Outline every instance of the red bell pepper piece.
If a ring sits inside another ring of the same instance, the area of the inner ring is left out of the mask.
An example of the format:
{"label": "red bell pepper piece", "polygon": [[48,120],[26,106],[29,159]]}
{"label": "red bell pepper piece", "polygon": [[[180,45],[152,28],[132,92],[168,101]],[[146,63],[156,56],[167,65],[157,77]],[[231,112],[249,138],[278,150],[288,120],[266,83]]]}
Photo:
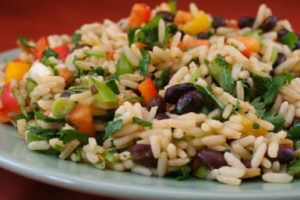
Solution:
{"label": "red bell pepper piece", "polygon": [[131,28],[135,27],[139,27],[144,23],[148,23],[150,19],[151,15],[151,10],[149,6],[147,4],[143,3],[137,3],[133,5],[130,16],[129,15],[128,27]]}
{"label": "red bell pepper piece", "polygon": [[3,86],[3,90],[1,94],[1,100],[3,109],[2,107],[1,111],[2,110],[7,113],[10,112],[17,111],[21,109],[21,108],[16,97],[15,97],[10,88],[10,84],[7,84]]}
{"label": "red bell pepper piece", "polygon": [[59,55],[59,59],[64,61],[68,54],[70,53],[68,47],[66,46],[57,46],[59,47],[54,47],[53,50]]}
{"label": "red bell pepper piece", "polygon": [[147,104],[150,99],[158,93],[155,86],[153,82],[150,78],[148,78],[142,82],[138,87],[138,89],[143,97],[144,97],[145,103]]}
{"label": "red bell pepper piece", "polygon": [[44,36],[40,38],[36,43],[35,50],[34,50],[36,58],[39,60],[41,60],[43,51],[45,51],[49,46],[49,42],[47,38],[47,37]]}

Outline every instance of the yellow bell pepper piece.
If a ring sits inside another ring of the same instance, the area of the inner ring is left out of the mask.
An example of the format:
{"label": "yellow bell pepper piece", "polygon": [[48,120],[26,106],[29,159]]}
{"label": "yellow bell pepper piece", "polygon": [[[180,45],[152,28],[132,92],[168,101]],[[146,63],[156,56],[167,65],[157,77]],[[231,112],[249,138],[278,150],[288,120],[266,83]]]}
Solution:
{"label": "yellow bell pepper piece", "polygon": [[242,131],[241,131],[245,137],[245,135],[253,135],[257,137],[259,136],[263,136],[268,133],[268,130],[262,127],[260,127],[257,129],[256,130],[253,126],[254,123],[250,120],[244,116],[240,114],[237,114],[241,117],[242,117],[241,123],[243,126],[244,127]]}
{"label": "yellow bell pepper piece", "polygon": [[204,11],[199,11],[199,12],[195,18],[191,21],[185,24],[182,29],[185,33],[192,35],[195,35],[206,30],[210,27],[211,24],[209,20]]}
{"label": "yellow bell pepper piece", "polygon": [[24,62],[8,62],[7,64],[5,80],[3,81],[6,83],[8,83],[12,80],[10,79],[22,80],[22,79],[24,75],[29,69],[30,68],[29,64],[28,64]]}

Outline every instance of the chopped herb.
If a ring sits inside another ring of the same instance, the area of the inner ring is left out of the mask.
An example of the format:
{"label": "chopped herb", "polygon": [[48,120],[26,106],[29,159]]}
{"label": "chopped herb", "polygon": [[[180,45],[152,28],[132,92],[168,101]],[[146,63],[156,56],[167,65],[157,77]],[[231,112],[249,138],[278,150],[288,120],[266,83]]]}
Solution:
{"label": "chopped herb", "polygon": [[110,74],[109,80],[119,80],[119,74],[112,74],[111,76]]}
{"label": "chopped herb", "polygon": [[88,90],[89,88],[89,86],[85,85],[81,85],[79,86],[73,86],[69,88],[66,92],[73,94],[77,93],[74,91],[83,90]]}
{"label": "chopped herb", "polygon": [[228,63],[224,60],[223,59],[221,55],[218,55],[214,61],[208,64],[208,67],[211,74],[215,81],[227,92],[232,93],[234,89],[234,81],[231,75],[231,69],[229,63]]}
{"label": "chopped herb", "polygon": [[167,79],[170,73],[170,68],[166,68],[168,69],[164,69],[161,75],[157,80],[156,78],[154,82],[157,90],[163,89],[164,87],[167,83]]}
{"label": "chopped herb", "polygon": [[38,126],[34,126],[34,125],[27,124],[25,128],[27,134],[27,138],[26,140],[28,144],[33,141],[42,141],[40,140],[46,141],[50,140],[52,138],[57,137],[57,130],[49,129],[44,129]]}
{"label": "chopped herb", "polygon": [[104,74],[104,69],[102,67],[98,67],[93,69],[87,74],[92,75],[103,76]]}
{"label": "chopped herb", "polygon": [[291,127],[289,128],[288,133],[288,138],[293,139],[300,139],[300,123],[296,123]]}
{"label": "chopped herb", "polygon": [[286,83],[290,83],[292,79],[292,76],[289,74],[285,74],[287,75],[283,75],[272,78],[265,77],[254,75],[252,76],[256,90],[256,94],[257,96],[261,96],[263,99],[264,103],[271,103],[279,91],[282,85],[283,85]]}
{"label": "chopped herb", "polygon": [[173,1],[169,1],[169,4],[171,8],[171,13],[175,15],[177,11],[177,6],[176,1],[172,0]]}
{"label": "chopped herb", "polygon": [[180,181],[183,180],[187,180],[189,178],[189,174],[187,168],[185,167],[183,167],[176,170],[172,171],[171,171],[167,173],[167,176],[172,177],[176,177],[176,180]]}
{"label": "chopped herb", "polygon": [[300,173],[300,160],[296,160],[292,161],[288,166],[288,170],[290,174],[291,173],[293,175],[299,175]]}
{"label": "chopped herb", "polygon": [[279,38],[279,41],[284,44],[285,44],[292,50],[296,47],[296,43],[298,40],[298,39],[297,35],[293,32],[290,32],[285,35]]}
{"label": "chopped herb", "polygon": [[272,54],[270,60],[272,64],[273,65],[276,61],[278,54],[278,50],[277,49],[273,47],[272,52]]}
{"label": "chopped herb", "polygon": [[115,80],[111,79],[112,80],[106,80],[105,83],[108,87],[110,87],[111,90],[116,94],[120,94],[120,92]]}
{"label": "chopped herb", "polygon": [[22,112],[25,117],[28,117],[26,109],[26,104],[24,98],[21,94],[19,90],[18,91],[17,87],[14,87],[12,93],[13,91],[13,93],[17,100],[21,108]]}
{"label": "chopped herb", "polygon": [[28,43],[28,40],[20,35],[19,33],[17,36],[18,40],[20,43],[22,45],[27,48],[35,48],[35,46]]}
{"label": "chopped herb", "polygon": [[105,150],[103,154],[103,156],[105,159],[106,160],[110,163],[113,164],[115,163],[115,157],[114,156],[110,151],[106,150]]}
{"label": "chopped herb", "polygon": [[139,66],[140,74],[144,76],[148,75],[147,74],[148,68],[150,63],[151,57],[149,52],[142,48],[141,51],[141,53],[143,57],[141,61],[139,62]]}
{"label": "chopped herb", "polygon": [[142,96],[138,97],[128,97],[123,99],[124,103],[126,101],[139,101],[143,102],[144,100]]}
{"label": "chopped herb", "polygon": [[14,116],[14,120],[15,124],[18,120],[22,119],[25,119],[27,121],[33,120],[34,118],[34,114],[31,112],[27,113],[27,116],[25,116],[22,114]]}
{"label": "chopped herb", "polygon": [[209,171],[209,169],[203,166],[202,166],[198,168],[196,172],[196,176],[201,179],[205,179],[205,178]]}
{"label": "chopped herb", "polygon": [[239,109],[240,103],[240,102],[238,99],[237,102],[233,108],[233,109],[228,118],[233,115],[236,114]]}
{"label": "chopped herb", "polygon": [[260,97],[258,97],[254,99],[251,103],[252,106],[256,109],[256,113],[257,117],[261,117],[259,118],[263,117],[266,111],[266,105],[263,101],[262,103],[262,98]]}
{"label": "chopped herb", "polygon": [[27,78],[26,89],[27,93],[30,94],[38,84],[32,79],[31,78]]}
{"label": "chopped herb", "polygon": [[140,28],[131,28],[129,29],[128,29],[127,33],[129,46],[131,46],[134,41],[134,38],[136,30]]}
{"label": "chopped herb", "polygon": [[194,83],[194,87],[202,94],[207,98],[213,102],[222,110],[224,109],[224,107],[215,97],[213,93],[206,88],[202,86],[195,84]]}
{"label": "chopped herb", "polygon": [[273,124],[274,126],[274,131],[276,132],[280,130],[284,127],[285,120],[282,115],[276,115],[276,112],[274,110],[270,110],[270,111],[266,113],[262,119],[267,121]]}
{"label": "chopped herb", "polygon": [[115,120],[116,119],[121,117],[123,115],[120,113],[116,113],[118,114],[115,114],[114,118],[115,116]]}
{"label": "chopped herb", "polygon": [[72,36],[72,42],[76,45],[74,46],[79,46],[81,41],[81,35],[82,37],[81,33],[74,33]]}
{"label": "chopped herb", "polygon": [[[191,59],[187,64],[188,67],[193,61],[195,64],[200,64],[199,58],[197,57],[195,57]],[[189,45],[188,48],[190,48]]]}
{"label": "chopped herb", "polygon": [[59,57],[59,56],[54,50],[49,47],[44,51],[43,50],[41,62],[45,64],[45,60],[47,62],[46,60],[48,60],[48,58],[53,56],[54,57],[58,59]]}
{"label": "chopped herb", "polygon": [[76,158],[76,162],[81,162],[82,160],[81,152],[81,148],[79,147],[77,147],[75,151]]}
{"label": "chopped herb", "polygon": [[152,128],[152,123],[147,121],[145,121],[139,118],[135,117],[132,118],[133,122],[134,123],[138,124],[142,126]]}
{"label": "chopped herb", "polygon": [[259,129],[260,127],[261,126],[257,123],[253,123],[253,128],[255,129]]}
{"label": "chopped herb", "polygon": [[194,83],[200,75],[202,70],[200,68],[196,70],[190,77],[187,82],[192,83]]}
{"label": "chopped herb", "polygon": [[119,120],[116,120],[108,122],[108,124],[105,129],[105,132],[104,139],[106,139],[110,136],[114,134],[116,132],[122,128],[123,120],[121,119],[117,119]]}
{"label": "chopped herb", "polygon": [[95,51],[89,50],[85,50],[82,52],[86,55],[91,56],[102,57],[106,57],[106,54],[102,52]]}
{"label": "chopped herb", "polygon": [[46,122],[61,122],[66,120],[63,118],[55,118],[49,117],[35,110],[33,110],[33,112],[35,116],[36,117],[41,120],[45,121]]}
{"label": "chopped herb", "polygon": [[134,70],[134,66],[130,63],[125,54],[126,53],[122,53],[122,54],[117,63],[117,74],[120,75],[124,74],[133,73]]}
{"label": "chopped herb", "polygon": [[75,139],[77,139],[83,143],[83,144],[87,144],[88,142],[88,138],[92,136],[91,135],[87,133],[81,132],[77,130],[71,129],[67,130],[61,130],[57,133],[60,137],[58,138],[64,142],[62,143],[67,143]]}
{"label": "chopped herb", "polygon": [[110,109],[112,110],[107,110],[107,114],[105,115],[98,116],[94,117],[94,119],[103,121],[107,122],[110,121],[114,119],[115,111],[114,109]]}

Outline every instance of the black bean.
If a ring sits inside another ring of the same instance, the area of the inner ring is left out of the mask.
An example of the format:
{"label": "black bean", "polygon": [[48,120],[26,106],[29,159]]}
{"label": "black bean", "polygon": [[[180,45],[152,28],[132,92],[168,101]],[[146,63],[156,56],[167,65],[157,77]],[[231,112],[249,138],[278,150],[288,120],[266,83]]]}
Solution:
{"label": "black bean", "polygon": [[183,96],[179,98],[177,102],[176,107],[177,114],[182,114],[190,112],[199,112],[203,105],[203,98],[200,92],[196,90],[191,90],[193,91],[186,92]]}
{"label": "black bean", "polygon": [[245,166],[247,168],[251,168],[251,160],[242,160],[242,162]]}
{"label": "black bean", "polygon": [[239,28],[242,28],[240,29],[247,27],[252,27],[256,18],[254,17],[243,17],[238,20],[238,24]]}
{"label": "black bean", "polygon": [[157,159],[155,159],[152,152],[151,147],[150,145],[142,144],[135,144],[135,145],[131,147],[130,151],[131,155],[131,157],[134,163],[147,167],[150,167],[155,168],[157,165]]}
{"label": "black bean", "polygon": [[168,84],[172,78],[174,74],[173,73],[169,73],[169,75],[167,76],[165,84]]}
{"label": "black bean", "polygon": [[156,13],[156,16],[164,16],[162,17],[166,20],[165,21],[169,22],[173,22],[174,18],[174,14],[170,13],[172,12],[164,11],[160,11]]}
{"label": "black bean", "polygon": [[277,16],[273,15],[271,16],[270,16],[265,19],[264,20],[260,26],[260,30],[261,28],[263,32],[267,32],[272,30],[276,25],[278,19]]}
{"label": "black bean", "polygon": [[154,96],[148,101],[147,108],[149,110],[153,107],[158,106],[157,113],[164,113],[166,111],[166,107],[163,97],[159,95],[156,95]]}
{"label": "black bean", "polygon": [[178,84],[170,87],[166,90],[165,97],[165,101],[169,103],[175,104],[177,101],[184,93],[192,90],[195,89],[192,83],[184,83],[182,84]]}
{"label": "black bean", "polygon": [[164,113],[158,113],[157,115],[156,113],[155,119],[161,120],[166,119],[167,119],[170,117]]}
{"label": "black bean", "polygon": [[279,161],[281,163],[287,163],[293,160],[294,159],[295,153],[293,147],[288,146],[283,144],[280,144],[279,147],[278,152],[278,156],[275,158],[269,158],[270,161]]}
{"label": "black bean", "polygon": [[198,153],[197,154],[193,161],[193,169],[197,169],[201,166],[204,166],[209,168],[210,169],[217,169],[223,166],[227,166],[227,164],[222,153],[216,151],[210,150],[204,150],[206,149],[202,150]]}
{"label": "black bean", "polygon": [[273,64],[273,68],[277,67],[278,65],[282,63],[286,60],[286,56],[282,53],[278,53],[275,63]]}
{"label": "black bean", "polygon": [[210,35],[208,32],[204,32],[202,33],[198,33],[200,34],[196,35],[197,39],[209,39]]}
{"label": "black bean", "polygon": [[277,33],[277,35],[278,39],[279,39],[289,33],[289,31],[287,29],[284,28],[280,29]]}
{"label": "black bean", "polygon": [[226,21],[223,17],[219,16],[218,16],[214,18],[212,23],[212,27],[214,28],[218,28],[222,26],[226,26]]}
{"label": "black bean", "polygon": [[269,72],[269,75],[272,77],[274,77],[275,73],[273,69]]}

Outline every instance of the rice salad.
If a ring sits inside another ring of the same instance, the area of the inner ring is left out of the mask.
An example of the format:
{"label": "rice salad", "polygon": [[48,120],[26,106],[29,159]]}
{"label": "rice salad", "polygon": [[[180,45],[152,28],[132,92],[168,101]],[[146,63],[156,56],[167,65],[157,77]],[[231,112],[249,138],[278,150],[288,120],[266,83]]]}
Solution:
{"label": "rice salad", "polygon": [[54,35],[44,36],[36,40],[27,39],[18,34],[18,43],[22,50],[20,56],[14,60],[1,65],[0,78],[1,93],[0,110],[0,123],[12,123],[17,129],[18,135],[25,140],[29,149],[35,151],[80,163],[87,163],[101,170],[108,169],[119,171],[128,171],[147,176],[169,177],[184,180],[193,177],[200,179],[214,180],[231,185],[240,185],[242,180],[254,178],[273,183],[290,183],[300,172],[300,40],[288,21],[280,19],[264,4],[259,6],[256,17],[242,17],[237,20],[225,19],[220,16],[212,16],[191,3],[188,11],[177,9],[175,1],[163,3],[152,9],[147,4],[141,3],[134,4],[129,16],[116,23],[106,19],[101,23],[84,24],[71,35]]}

